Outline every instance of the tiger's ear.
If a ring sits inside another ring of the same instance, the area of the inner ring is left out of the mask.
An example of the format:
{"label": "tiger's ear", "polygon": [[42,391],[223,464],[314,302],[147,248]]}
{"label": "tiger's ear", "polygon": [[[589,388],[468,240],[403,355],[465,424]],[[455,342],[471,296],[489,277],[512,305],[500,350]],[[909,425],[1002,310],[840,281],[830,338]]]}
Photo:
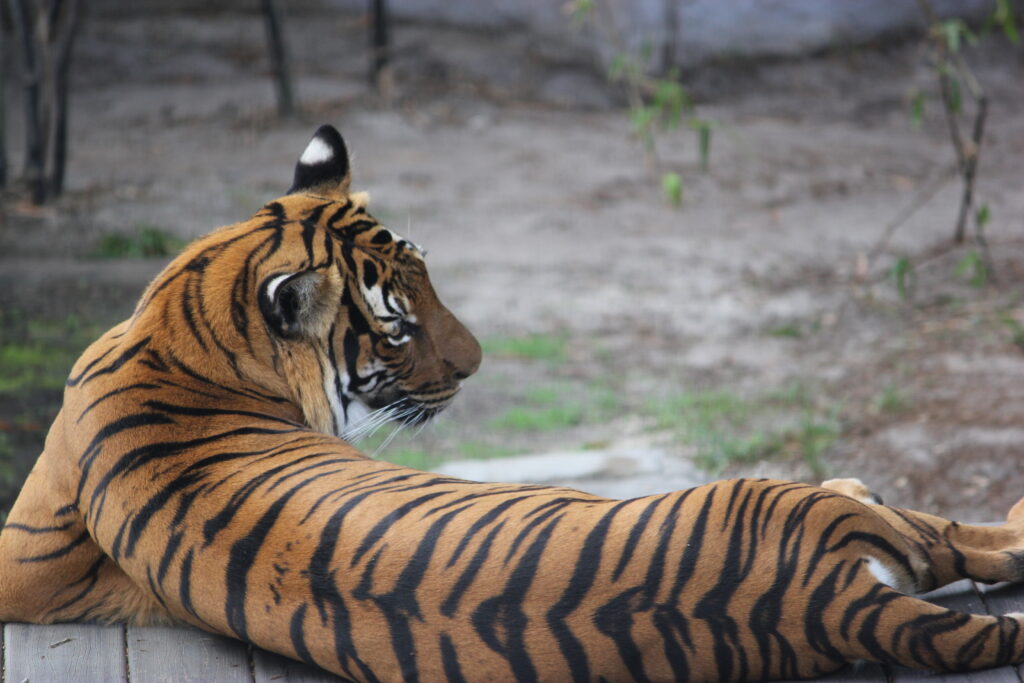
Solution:
{"label": "tiger's ear", "polygon": [[310,192],[326,195],[346,195],[351,179],[350,165],[347,149],[342,136],[333,126],[323,125],[316,132],[299,159],[295,169],[293,184],[288,193]]}
{"label": "tiger's ear", "polygon": [[340,300],[340,292],[333,292],[333,279],[328,271],[302,271],[271,276],[264,281],[259,290],[259,303],[261,311],[270,329],[281,338],[292,339],[300,337],[317,337],[325,334],[331,322],[331,302]]}

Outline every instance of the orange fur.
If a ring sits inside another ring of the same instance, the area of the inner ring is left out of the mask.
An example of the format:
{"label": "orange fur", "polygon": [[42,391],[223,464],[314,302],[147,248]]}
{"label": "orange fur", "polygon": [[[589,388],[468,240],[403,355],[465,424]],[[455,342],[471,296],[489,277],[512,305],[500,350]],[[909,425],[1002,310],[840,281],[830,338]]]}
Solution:
{"label": "orange fur", "polygon": [[46,622],[89,619],[144,622],[174,619],[226,634],[359,680],[689,679],[706,681],[806,677],[833,671],[853,659],[873,659],[935,669],[971,669],[1024,660],[1020,618],[961,615],[897,592],[926,590],[965,576],[990,581],[1023,579],[1024,521],[1017,511],[1003,528],[971,527],[915,512],[860,502],[871,498],[860,482],[829,482],[825,488],[769,480],[733,480],[655,497],[616,502],[567,489],[466,482],[368,459],[341,438],[357,403],[396,405],[402,419],[420,421],[443,409],[480,362],[479,344],[436,298],[417,248],[379,225],[352,196],[346,160],[331,184],[313,173],[309,187],[270,203],[248,221],[213,233],[188,247],[148,288],[131,319],[111,330],[88,349],[72,370],[62,410],[0,537],[0,621]]}

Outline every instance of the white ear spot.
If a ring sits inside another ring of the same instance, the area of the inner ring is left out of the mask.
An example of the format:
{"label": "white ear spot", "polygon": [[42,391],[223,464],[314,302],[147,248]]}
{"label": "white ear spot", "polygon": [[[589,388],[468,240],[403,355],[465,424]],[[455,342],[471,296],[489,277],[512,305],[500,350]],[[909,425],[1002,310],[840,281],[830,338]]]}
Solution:
{"label": "white ear spot", "polygon": [[276,290],[285,280],[293,275],[289,273],[276,276],[267,284],[266,290],[267,298],[272,301],[273,301]]}
{"label": "white ear spot", "polygon": [[315,165],[330,161],[333,157],[333,152],[330,146],[319,137],[314,137],[307,146],[300,158],[299,163],[306,165]]}
{"label": "white ear spot", "polygon": [[370,201],[370,194],[366,191],[362,191],[358,192],[350,193],[350,198],[354,205],[360,208],[366,208]]}

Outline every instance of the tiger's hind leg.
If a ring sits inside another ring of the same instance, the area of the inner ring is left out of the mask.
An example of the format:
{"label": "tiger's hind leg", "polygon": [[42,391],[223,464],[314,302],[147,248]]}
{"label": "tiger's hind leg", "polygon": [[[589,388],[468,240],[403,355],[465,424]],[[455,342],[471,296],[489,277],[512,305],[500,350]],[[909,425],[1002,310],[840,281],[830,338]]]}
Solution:
{"label": "tiger's hind leg", "polygon": [[957,523],[934,515],[884,505],[857,479],[840,479],[823,482],[822,487],[845,494],[869,505],[916,548],[924,561],[924,573],[919,590],[924,592],[961,579],[967,578],[986,583],[1024,581],[1024,499],[1011,509],[1006,523],[998,526],[982,526]]}
{"label": "tiger's hind leg", "polygon": [[44,451],[18,497],[0,534],[0,622],[13,621],[48,623],[67,621],[88,621],[150,623],[169,621],[169,615],[152,595],[135,584],[102,550],[92,539],[70,493],[57,457]]}

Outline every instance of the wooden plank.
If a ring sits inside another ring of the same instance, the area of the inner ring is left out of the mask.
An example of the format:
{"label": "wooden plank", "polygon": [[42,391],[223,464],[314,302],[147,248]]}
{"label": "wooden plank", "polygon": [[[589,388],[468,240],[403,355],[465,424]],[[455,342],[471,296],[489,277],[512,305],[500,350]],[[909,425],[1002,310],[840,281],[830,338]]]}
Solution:
{"label": "wooden plank", "polygon": [[1024,612],[1024,584],[999,583],[991,585],[977,584],[978,590],[990,614],[998,615],[1013,612]]}
{"label": "wooden plank", "polygon": [[826,676],[822,680],[830,682],[865,683],[884,683],[889,680],[887,671],[883,666],[874,662],[862,661],[853,664],[833,674]]}
{"label": "wooden plank", "polygon": [[139,627],[129,626],[127,633],[128,665],[132,683],[179,683],[209,681],[221,683],[248,683],[252,680],[247,645],[235,640],[186,627]]}
{"label": "wooden plank", "polygon": [[295,682],[308,683],[341,683],[341,678],[319,668],[258,648],[253,648],[252,654],[253,658],[255,683]]}
{"label": "wooden plank", "polygon": [[86,624],[30,625],[9,623],[3,627],[6,680],[20,683],[24,681],[72,681],[86,683],[122,682],[128,680],[124,652],[124,628],[120,626],[102,626]]}

